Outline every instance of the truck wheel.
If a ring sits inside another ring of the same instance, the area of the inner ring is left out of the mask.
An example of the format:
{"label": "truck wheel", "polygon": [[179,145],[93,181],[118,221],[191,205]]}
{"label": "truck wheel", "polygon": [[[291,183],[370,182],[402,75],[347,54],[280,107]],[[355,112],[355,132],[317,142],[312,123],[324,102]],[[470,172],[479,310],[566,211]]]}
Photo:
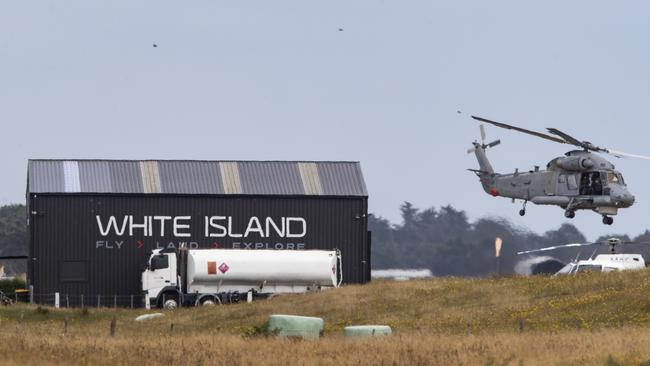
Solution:
{"label": "truck wheel", "polygon": [[210,296],[207,296],[201,300],[200,303],[201,306],[209,306],[217,304],[214,298]]}
{"label": "truck wheel", "polygon": [[177,294],[170,293],[164,295],[161,300],[161,308],[169,310],[174,310],[179,307],[179,299]]}
{"label": "truck wheel", "polygon": [[232,303],[238,303],[240,300],[240,295],[239,291],[235,291],[231,294],[230,301]]}

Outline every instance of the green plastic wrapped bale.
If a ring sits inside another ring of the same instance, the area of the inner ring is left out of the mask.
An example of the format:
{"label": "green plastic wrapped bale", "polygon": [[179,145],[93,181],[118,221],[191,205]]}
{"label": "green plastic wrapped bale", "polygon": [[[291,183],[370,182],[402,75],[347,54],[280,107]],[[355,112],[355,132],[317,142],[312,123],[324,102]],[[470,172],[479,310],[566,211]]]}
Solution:
{"label": "green plastic wrapped bale", "polygon": [[271,315],[268,320],[268,332],[278,332],[278,335],[282,337],[294,337],[306,339],[318,339],[323,331],[324,320],[321,318],[287,315]]}
{"label": "green plastic wrapped bale", "polygon": [[386,336],[392,334],[392,330],[390,326],[382,325],[363,325],[359,326],[349,326],[344,328],[344,333],[345,337],[361,337],[382,336]]}

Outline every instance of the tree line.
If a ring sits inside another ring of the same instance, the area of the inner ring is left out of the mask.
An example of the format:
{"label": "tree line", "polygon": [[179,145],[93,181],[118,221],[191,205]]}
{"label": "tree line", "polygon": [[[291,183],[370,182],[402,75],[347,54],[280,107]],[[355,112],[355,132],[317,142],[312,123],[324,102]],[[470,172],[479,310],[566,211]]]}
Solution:
{"label": "tree line", "polygon": [[[486,217],[470,223],[464,211],[458,210],[450,206],[420,210],[407,201],[400,206],[402,224],[394,224],[381,217],[369,216],[369,229],[372,233],[372,254],[371,261],[373,269],[400,268],[428,268],[436,276],[483,276],[495,273],[514,273],[515,266],[528,257],[519,255],[515,252],[570,243],[585,243],[587,238],[573,225],[567,222],[557,229],[548,231],[540,235],[514,225],[502,218]],[[539,255],[550,256],[565,263],[579,255],[584,259],[596,251],[601,254],[607,252],[607,246],[590,246],[579,248],[567,248]],[[617,248],[619,252],[642,253],[646,259],[650,259],[650,246],[632,245],[628,247]],[[597,238],[598,243],[611,237],[618,237],[625,240],[650,241],[650,232],[647,231],[633,239],[626,235],[614,234]],[[503,243],[498,264],[495,254],[495,240],[499,236]]]}
{"label": "tree line", "polygon": [[[26,209],[25,205],[13,204],[15,205],[7,205],[0,207],[0,256],[20,256],[27,255],[28,251],[26,213]],[[24,273],[26,270],[26,260],[4,260],[0,262],[7,273]]]}

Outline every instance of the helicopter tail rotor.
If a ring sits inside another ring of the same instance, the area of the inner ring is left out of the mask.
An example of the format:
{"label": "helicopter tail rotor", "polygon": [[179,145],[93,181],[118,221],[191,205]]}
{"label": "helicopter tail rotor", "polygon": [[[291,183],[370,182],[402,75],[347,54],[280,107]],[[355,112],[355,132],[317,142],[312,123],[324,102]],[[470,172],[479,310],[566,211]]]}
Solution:
{"label": "helicopter tail rotor", "polygon": [[485,129],[483,124],[482,124],[478,127],[480,127],[480,136],[481,140],[480,145],[478,142],[474,142],[474,147],[467,150],[468,155],[469,154],[474,153],[478,147],[480,147],[485,150],[485,149],[493,147],[498,145],[501,143],[500,139],[495,140],[489,143],[485,144],[486,136]]}

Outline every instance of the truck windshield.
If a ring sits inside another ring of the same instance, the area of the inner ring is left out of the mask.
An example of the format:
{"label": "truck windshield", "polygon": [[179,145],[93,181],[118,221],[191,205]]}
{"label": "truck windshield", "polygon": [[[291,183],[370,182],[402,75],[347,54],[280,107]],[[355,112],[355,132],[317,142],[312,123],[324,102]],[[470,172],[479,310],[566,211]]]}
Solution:
{"label": "truck windshield", "polygon": [[156,255],[151,258],[151,265],[150,267],[152,271],[159,269],[164,269],[168,268],[169,265],[168,260],[168,256],[166,255]]}

